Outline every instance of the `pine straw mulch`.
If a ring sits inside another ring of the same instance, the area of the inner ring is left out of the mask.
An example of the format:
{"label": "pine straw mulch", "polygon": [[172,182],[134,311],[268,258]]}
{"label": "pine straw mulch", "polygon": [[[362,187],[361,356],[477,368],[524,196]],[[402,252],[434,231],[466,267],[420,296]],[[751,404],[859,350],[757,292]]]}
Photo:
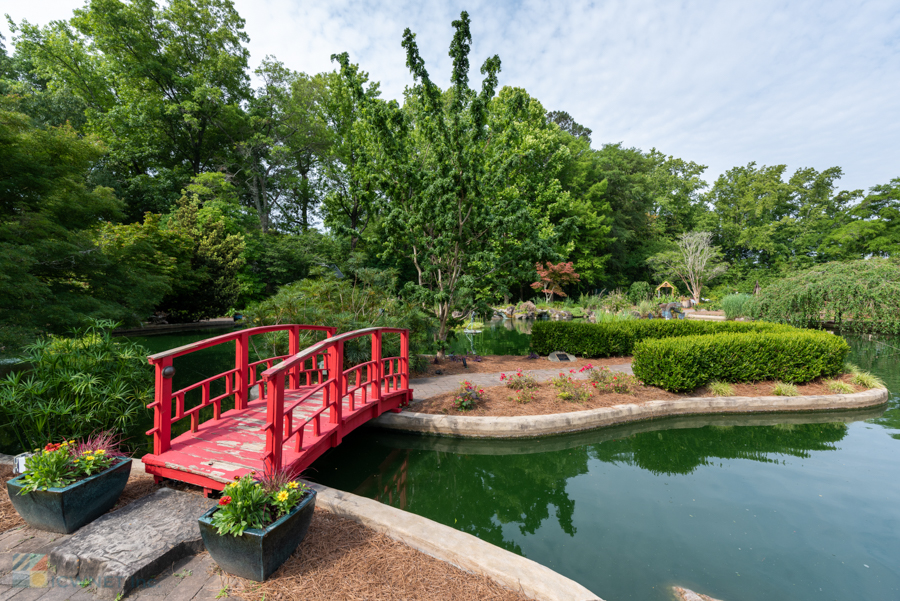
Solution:
{"label": "pine straw mulch", "polygon": [[[454,393],[446,393],[413,403],[408,410],[421,413],[466,416],[505,416],[542,415],[573,412],[625,404],[641,404],[656,400],[673,400],[692,397],[715,397],[705,386],[689,393],[673,393],[651,386],[635,386],[633,394],[602,393],[594,389],[590,398],[582,403],[558,400],[556,388],[549,381],[540,383],[534,393],[534,400],[521,404],[512,399],[514,391],[504,386],[484,387],[483,401],[474,409],[464,412],[458,411],[454,402]],[[764,396],[773,396],[774,382],[767,381],[758,383],[732,384],[735,396],[743,397]],[[804,385],[797,385],[798,393],[803,396],[833,394],[822,380],[816,380]],[[839,379],[849,384],[852,376],[846,374]],[[866,389],[851,384],[856,392]]]}
{"label": "pine straw mulch", "polygon": [[[465,572],[440,560],[431,557],[347,518],[338,517],[323,510],[316,510],[308,535],[296,553],[269,580],[262,584],[225,575],[234,594],[248,601],[271,600],[367,600],[410,599],[464,601],[479,599],[503,601],[521,601],[528,598],[504,588],[487,578]],[[0,533],[25,524],[9,501],[5,483],[13,477],[11,466],[0,465]],[[121,508],[159,489],[150,475],[134,473],[130,478],[114,510]],[[204,494],[198,487],[167,481],[166,486],[196,494]]]}
{"label": "pine straw mulch", "polygon": [[524,356],[500,355],[481,357],[481,361],[477,361],[467,358],[467,367],[464,368],[461,361],[453,361],[448,358],[443,359],[437,364],[429,361],[427,373],[413,373],[411,377],[418,378],[477,373],[492,373],[511,372],[517,369],[530,370],[540,370],[566,368],[580,368],[586,365],[603,366],[630,364],[632,360],[631,356],[596,359],[577,359],[573,362],[551,362],[545,356],[537,359],[529,359]]}
{"label": "pine straw mulch", "polygon": [[260,583],[228,576],[229,594],[249,601],[270,600],[289,601],[382,600],[415,599],[449,601],[469,601],[473,599],[519,601],[528,598],[504,588],[487,578],[466,572],[405,545],[354,521],[317,509],[306,538],[291,558],[266,582]]}

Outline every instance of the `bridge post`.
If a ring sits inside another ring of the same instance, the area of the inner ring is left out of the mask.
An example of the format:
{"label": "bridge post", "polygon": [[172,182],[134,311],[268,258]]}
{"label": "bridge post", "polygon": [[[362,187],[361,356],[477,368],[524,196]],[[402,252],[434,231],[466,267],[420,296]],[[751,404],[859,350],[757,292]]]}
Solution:
{"label": "bridge post", "polygon": [[235,365],[237,371],[235,379],[235,409],[241,410],[246,408],[248,403],[249,359],[249,336],[246,332],[242,332],[235,340],[235,348],[236,352]]}
{"label": "bridge post", "polygon": [[159,455],[169,450],[171,445],[171,424],[172,378],[164,376],[164,370],[172,366],[173,358],[167,357],[155,364],[155,382],[154,445],[154,454]]}
{"label": "bridge post", "polygon": [[329,348],[329,377],[332,381],[331,390],[332,409],[330,415],[330,423],[337,424],[332,437],[331,446],[337,446],[342,440],[342,413],[344,397],[346,394],[346,378],[343,372],[343,341],[339,341]]}
{"label": "bridge post", "polygon": [[383,373],[384,371],[382,357],[382,332],[379,330],[372,334],[372,343],[371,356],[374,363],[373,384],[373,401],[380,403],[382,398]]}
{"label": "bridge post", "polygon": [[[299,339],[300,329],[300,325],[292,325],[289,331],[289,355],[293,356],[300,352]],[[299,377],[300,367],[298,364],[290,368],[289,377],[289,389],[296,390],[300,385]]]}
{"label": "bridge post", "polygon": [[284,372],[279,372],[267,380],[267,423],[269,427],[266,434],[265,468],[267,473],[274,473],[281,469],[282,465],[283,439],[283,426],[284,392],[285,377]]}
{"label": "bridge post", "polygon": [[410,367],[409,358],[409,329],[403,329],[400,334],[401,338],[400,353],[402,365],[401,370],[401,388],[406,391],[409,387],[409,371]]}

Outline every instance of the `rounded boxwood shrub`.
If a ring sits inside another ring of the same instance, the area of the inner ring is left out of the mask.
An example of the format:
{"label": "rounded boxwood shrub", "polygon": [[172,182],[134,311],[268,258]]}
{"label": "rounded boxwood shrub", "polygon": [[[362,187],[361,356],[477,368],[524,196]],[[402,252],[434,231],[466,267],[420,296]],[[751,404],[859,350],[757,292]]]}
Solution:
{"label": "rounded boxwood shrub", "polygon": [[692,390],[714,381],[733,383],[776,380],[792,383],[804,383],[819,377],[833,377],[842,371],[849,347],[842,337],[823,331],[796,331],[729,333],[661,339],[646,339],[636,344],[632,366],[635,375],[646,384],[675,392]]}

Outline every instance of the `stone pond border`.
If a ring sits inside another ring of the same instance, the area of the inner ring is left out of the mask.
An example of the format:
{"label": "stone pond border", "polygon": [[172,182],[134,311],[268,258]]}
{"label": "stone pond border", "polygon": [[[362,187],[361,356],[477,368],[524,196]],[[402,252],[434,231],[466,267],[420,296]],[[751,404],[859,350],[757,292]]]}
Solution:
{"label": "stone pond border", "polygon": [[466,571],[486,577],[509,589],[520,593],[529,598],[541,601],[602,601],[599,597],[578,583],[538,563],[481,540],[474,536],[414,514],[381,503],[377,501],[314,483],[309,483],[317,492],[317,507],[339,516],[354,520],[426,554]]}
{"label": "stone pond border", "polygon": [[888,402],[889,390],[879,388],[851,394],[815,395],[793,397],[775,396],[749,397],[700,397],[661,401],[650,401],[641,405],[629,404],[573,412],[543,415],[487,417],[428,414],[405,410],[400,413],[386,413],[371,422],[372,426],[393,430],[467,438],[525,438],[581,431],[638,421],[674,416],[714,414],[724,413],[797,412],[856,409],[879,405]]}

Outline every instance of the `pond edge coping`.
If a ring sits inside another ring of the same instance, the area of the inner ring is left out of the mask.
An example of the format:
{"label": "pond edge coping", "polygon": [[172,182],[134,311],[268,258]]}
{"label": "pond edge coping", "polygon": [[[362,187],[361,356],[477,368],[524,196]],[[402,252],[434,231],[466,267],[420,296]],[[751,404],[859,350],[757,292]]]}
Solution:
{"label": "pond edge coping", "polygon": [[317,491],[317,507],[341,517],[348,518],[428,555],[466,571],[486,577],[511,590],[540,601],[603,601],[599,597],[583,586],[543,565],[484,541],[474,536],[418,515],[363,497],[328,487],[317,483],[307,483]]}
{"label": "pond edge coping", "polygon": [[650,401],[641,405],[629,404],[556,414],[519,416],[465,416],[430,414],[406,410],[400,413],[386,413],[369,423],[373,426],[393,430],[467,438],[524,438],[581,431],[645,420],[674,416],[729,413],[786,412],[818,411],[865,408],[887,403],[890,392],[882,387],[850,394],[814,395],[792,397],[778,396],[743,397],[698,397],[661,401]]}

